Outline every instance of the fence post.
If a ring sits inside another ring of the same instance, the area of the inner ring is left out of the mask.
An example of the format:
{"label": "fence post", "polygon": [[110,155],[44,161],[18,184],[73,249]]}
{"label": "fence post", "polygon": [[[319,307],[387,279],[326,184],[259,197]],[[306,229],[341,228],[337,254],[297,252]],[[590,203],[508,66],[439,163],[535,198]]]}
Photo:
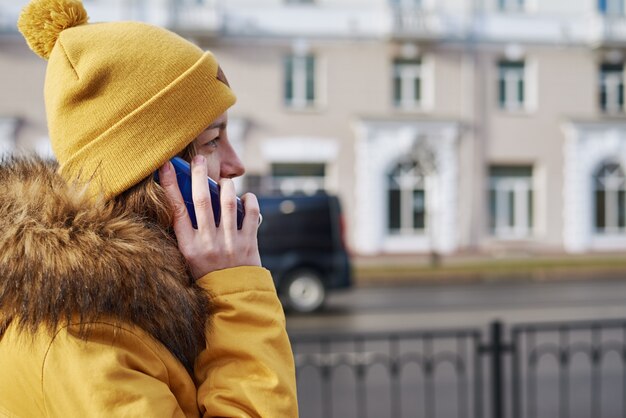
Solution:
{"label": "fence post", "polygon": [[504,418],[504,405],[503,400],[504,389],[503,387],[504,383],[503,372],[504,374],[503,363],[503,357],[506,351],[505,347],[502,340],[502,331],[503,325],[501,321],[497,320],[490,324],[491,365],[492,397],[492,418]]}

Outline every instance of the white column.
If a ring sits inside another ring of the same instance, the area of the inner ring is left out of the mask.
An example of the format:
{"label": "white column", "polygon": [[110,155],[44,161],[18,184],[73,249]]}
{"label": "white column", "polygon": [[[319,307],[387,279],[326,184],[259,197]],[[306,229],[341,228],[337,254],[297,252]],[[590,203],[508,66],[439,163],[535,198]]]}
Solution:
{"label": "white column", "polygon": [[459,236],[457,224],[458,198],[458,157],[457,142],[458,134],[455,129],[447,129],[440,140],[437,152],[439,165],[437,175],[439,181],[441,193],[439,197],[440,207],[440,212],[438,242],[436,242],[436,249],[443,253],[450,253],[457,249]]}
{"label": "white column", "polygon": [[579,130],[572,125],[565,128],[566,138],[564,145],[564,186],[563,197],[564,211],[563,215],[564,229],[564,248],[569,252],[577,253],[584,252],[589,247],[591,214],[587,207],[591,207],[590,194],[590,182],[586,179],[588,173],[585,173],[582,160],[585,156],[581,154],[582,141]]}
{"label": "white column", "polygon": [[17,120],[14,118],[0,118],[0,156],[3,155],[12,153],[14,151],[16,138],[15,137],[17,125]]}

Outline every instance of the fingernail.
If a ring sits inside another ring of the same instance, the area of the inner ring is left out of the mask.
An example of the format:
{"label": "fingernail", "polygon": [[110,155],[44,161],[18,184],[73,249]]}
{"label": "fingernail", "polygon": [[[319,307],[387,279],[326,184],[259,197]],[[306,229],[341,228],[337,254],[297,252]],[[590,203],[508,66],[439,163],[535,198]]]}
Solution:
{"label": "fingernail", "polygon": [[195,155],[192,160],[193,164],[198,165],[205,164],[205,157],[202,155]]}
{"label": "fingernail", "polygon": [[167,161],[161,168],[161,169],[164,174],[168,174],[172,169],[172,165],[170,161]]}

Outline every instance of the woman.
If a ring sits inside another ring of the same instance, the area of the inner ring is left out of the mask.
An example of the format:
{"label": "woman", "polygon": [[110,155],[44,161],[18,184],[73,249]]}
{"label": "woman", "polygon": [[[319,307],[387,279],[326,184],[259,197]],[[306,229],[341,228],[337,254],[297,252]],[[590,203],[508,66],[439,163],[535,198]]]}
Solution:
{"label": "woman", "polygon": [[[235,192],[231,178],[243,174],[243,168],[226,137],[227,110],[236,100],[214,57],[167,30],[136,22],[88,24],[82,4],[75,0],[33,0],[24,10],[17,25],[32,49],[49,61],[44,89],[50,139],[59,166],[33,159],[8,158],[0,167],[0,416],[90,417],[94,416],[297,417],[293,359],[284,324],[284,317],[269,273],[261,267],[256,241],[259,213],[257,200],[251,193],[242,197],[246,213],[241,231],[236,228]],[[192,162],[193,192],[198,228],[192,228],[169,159],[180,154]],[[222,217],[218,227],[213,220],[206,174],[220,180]],[[158,169],[160,185],[153,180]]]}

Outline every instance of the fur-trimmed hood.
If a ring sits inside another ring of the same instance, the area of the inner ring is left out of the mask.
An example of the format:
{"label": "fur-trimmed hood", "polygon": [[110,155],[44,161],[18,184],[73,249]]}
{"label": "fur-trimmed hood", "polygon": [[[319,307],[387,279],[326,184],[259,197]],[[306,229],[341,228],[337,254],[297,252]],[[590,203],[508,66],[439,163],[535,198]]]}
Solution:
{"label": "fur-trimmed hood", "polygon": [[188,268],[173,239],[157,228],[129,213],[120,213],[108,205],[94,202],[66,183],[57,173],[56,164],[36,159],[11,158],[0,163],[0,337],[11,321],[17,321],[21,329],[32,332],[43,325],[53,330],[67,321],[78,318],[83,325],[84,337],[89,335],[89,323],[102,319],[139,326],[164,344],[190,370],[200,349],[204,348],[204,330],[209,311],[207,294],[190,280]]}

